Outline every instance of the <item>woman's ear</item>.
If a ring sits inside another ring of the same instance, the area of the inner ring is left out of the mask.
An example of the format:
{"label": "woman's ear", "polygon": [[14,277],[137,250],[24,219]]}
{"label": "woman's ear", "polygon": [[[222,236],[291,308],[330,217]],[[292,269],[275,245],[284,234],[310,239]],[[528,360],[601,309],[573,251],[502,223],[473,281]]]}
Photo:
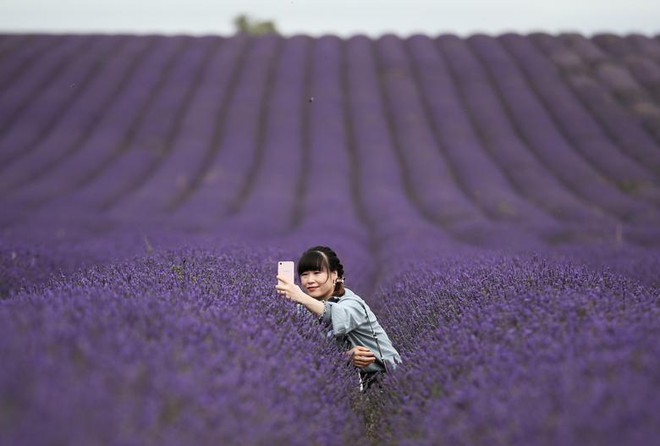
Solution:
{"label": "woman's ear", "polygon": [[336,283],[336,281],[338,277],[338,273],[335,271],[334,270],[331,274],[331,278],[333,283]]}

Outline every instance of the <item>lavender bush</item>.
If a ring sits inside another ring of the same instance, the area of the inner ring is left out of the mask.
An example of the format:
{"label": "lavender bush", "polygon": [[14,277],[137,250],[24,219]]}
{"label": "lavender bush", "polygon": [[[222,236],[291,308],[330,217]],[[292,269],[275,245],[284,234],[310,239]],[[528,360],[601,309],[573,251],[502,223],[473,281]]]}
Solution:
{"label": "lavender bush", "polygon": [[352,413],[350,402],[355,396],[355,375],[332,344],[319,342],[320,328],[299,315],[292,306],[274,298],[272,265],[276,256],[267,252],[231,251],[220,254],[185,250],[93,269],[64,280],[55,280],[30,294],[19,294],[2,305],[0,350],[4,361],[0,382],[3,412],[3,444],[33,444],[45,441],[69,444],[107,443],[118,444],[250,443],[342,444],[361,432],[360,418]]}
{"label": "lavender bush", "polygon": [[[395,294],[386,288],[377,294],[382,297],[382,310],[396,340],[407,350],[406,364],[387,384],[387,397],[378,405],[379,416],[386,418],[379,426],[388,426],[381,440],[393,444],[439,443],[444,444],[577,444],[652,444],[659,433],[653,414],[658,408],[656,370],[658,366],[658,292],[615,274],[591,270],[559,260],[551,261],[541,258],[484,256],[469,260],[443,259],[405,275]],[[400,299],[404,293],[406,312],[399,311],[393,300]]]}

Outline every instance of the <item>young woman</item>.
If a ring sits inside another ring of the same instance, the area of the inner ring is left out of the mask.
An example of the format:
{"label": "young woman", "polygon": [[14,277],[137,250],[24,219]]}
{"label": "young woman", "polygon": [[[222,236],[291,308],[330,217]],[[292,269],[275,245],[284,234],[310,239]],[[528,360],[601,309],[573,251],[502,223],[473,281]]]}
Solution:
{"label": "young woman", "polygon": [[393,369],[402,362],[400,356],[393,346],[386,333],[378,322],[374,314],[363,299],[344,286],[344,274],[343,267],[335,252],[326,246],[316,246],[303,253],[297,264],[297,270],[302,288],[292,283],[286,278],[278,275],[276,289],[278,293],[305,307],[325,325],[336,339],[341,347],[346,349],[353,365],[359,369],[362,389],[368,388],[378,380],[381,374]]}

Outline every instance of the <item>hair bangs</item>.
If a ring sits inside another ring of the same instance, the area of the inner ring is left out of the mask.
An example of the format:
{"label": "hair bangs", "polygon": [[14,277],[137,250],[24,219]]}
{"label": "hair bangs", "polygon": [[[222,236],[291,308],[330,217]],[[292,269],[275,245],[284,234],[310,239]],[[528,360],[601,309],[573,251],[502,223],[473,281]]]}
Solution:
{"label": "hair bangs", "polygon": [[299,277],[302,273],[310,271],[329,271],[329,265],[327,257],[322,252],[318,251],[306,251],[301,257],[298,262],[297,269]]}

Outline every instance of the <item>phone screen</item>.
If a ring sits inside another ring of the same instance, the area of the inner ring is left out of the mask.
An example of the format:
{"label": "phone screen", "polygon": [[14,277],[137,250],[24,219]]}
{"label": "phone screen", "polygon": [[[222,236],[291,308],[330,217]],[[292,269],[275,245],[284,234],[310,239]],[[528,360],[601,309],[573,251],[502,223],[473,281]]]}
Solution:
{"label": "phone screen", "polygon": [[294,283],[294,261],[278,261],[278,275],[282,275],[286,277],[292,283]]}

